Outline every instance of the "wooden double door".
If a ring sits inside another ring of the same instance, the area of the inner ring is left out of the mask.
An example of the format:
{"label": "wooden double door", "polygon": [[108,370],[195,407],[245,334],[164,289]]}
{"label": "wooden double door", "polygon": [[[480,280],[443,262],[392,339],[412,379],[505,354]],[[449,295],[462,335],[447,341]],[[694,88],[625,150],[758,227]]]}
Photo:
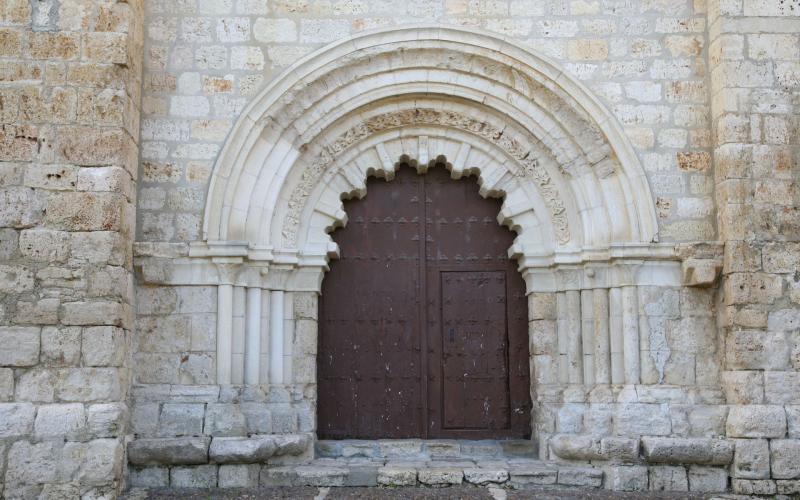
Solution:
{"label": "wooden double door", "polygon": [[319,314],[318,389],[318,434],[321,439],[434,438],[487,439],[496,438],[526,438],[530,436],[530,384],[525,284],[507,253],[515,235],[496,222],[501,200],[481,198],[474,178],[453,180],[444,167],[431,168],[424,176],[404,165],[391,182],[370,178],[365,199],[344,202],[350,222],[332,235],[342,252],[339,259],[332,262],[323,282]]}

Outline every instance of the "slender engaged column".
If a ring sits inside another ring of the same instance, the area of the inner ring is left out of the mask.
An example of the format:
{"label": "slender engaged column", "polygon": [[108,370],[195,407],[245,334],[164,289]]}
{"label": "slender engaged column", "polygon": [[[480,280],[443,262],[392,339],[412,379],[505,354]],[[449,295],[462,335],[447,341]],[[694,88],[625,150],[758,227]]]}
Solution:
{"label": "slender engaged column", "polygon": [[583,384],[583,365],[581,339],[581,302],[580,291],[566,291],[567,317],[567,345],[568,373],[569,384]]}
{"label": "slender engaged column", "polygon": [[293,346],[295,322],[294,317],[294,292],[285,292],[283,298],[284,308],[283,344],[283,384],[291,384],[293,381],[292,377],[293,369],[293,356],[294,346]]}
{"label": "slender engaged column", "polygon": [[261,294],[262,299],[261,310],[261,329],[260,352],[260,365],[259,369],[260,373],[259,379],[261,384],[267,384],[270,382],[269,375],[270,359],[269,361],[270,345],[270,337],[269,333],[270,327],[270,294],[268,290]]}
{"label": "slender engaged column", "polygon": [[609,298],[607,289],[596,289],[593,291],[594,349],[594,369],[595,383],[600,384],[611,384],[610,340],[609,333]]}
{"label": "slender engaged column", "polygon": [[244,361],[245,339],[245,321],[246,289],[242,286],[234,286],[233,293],[233,317],[232,340],[231,373],[231,384],[244,384]]}
{"label": "slender engaged column", "polygon": [[244,382],[247,384],[259,384],[261,344],[261,312],[262,292],[260,287],[248,287],[247,292],[246,318],[245,358],[244,375]]}
{"label": "slender engaged column", "polygon": [[569,347],[569,329],[568,314],[567,297],[566,293],[561,292],[556,294],[557,328],[558,358],[557,357],[558,371],[558,382],[566,385],[569,381],[569,359],[568,355]]}
{"label": "slender engaged column", "polygon": [[610,312],[609,317],[610,347],[611,379],[611,384],[623,384],[625,380],[623,349],[623,319],[622,288],[613,288],[609,290],[609,308]]}
{"label": "slender engaged column", "polygon": [[622,288],[623,332],[623,352],[625,379],[625,384],[638,384],[640,380],[640,349],[638,305],[637,286],[626,286]]}
{"label": "slender engaged column", "polygon": [[218,285],[217,335],[217,357],[216,361],[217,373],[217,383],[223,385],[231,383],[232,336],[233,322],[233,311],[232,307],[233,297],[233,286],[229,284]]}
{"label": "slender engaged column", "polygon": [[283,374],[284,330],[284,292],[279,290],[274,290],[270,292],[270,365],[269,376],[271,384],[284,384],[284,379]]}
{"label": "slender engaged column", "polygon": [[594,315],[593,290],[581,290],[580,294],[582,327],[581,333],[582,337],[583,361],[583,382],[588,385],[595,384],[594,369]]}

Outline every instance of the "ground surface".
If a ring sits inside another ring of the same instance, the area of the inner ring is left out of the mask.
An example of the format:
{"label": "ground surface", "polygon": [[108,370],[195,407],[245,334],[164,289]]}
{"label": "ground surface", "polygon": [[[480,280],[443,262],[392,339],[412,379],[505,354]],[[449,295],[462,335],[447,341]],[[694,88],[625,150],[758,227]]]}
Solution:
{"label": "ground surface", "polygon": [[267,499],[330,500],[440,500],[448,499],[462,500],[526,500],[530,499],[543,500],[576,500],[580,499],[593,500],[622,499],[697,500],[711,498],[707,495],[698,494],[653,492],[637,493],[625,493],[600,490],[572,489],[555,490],[551,489],[534,489],[522,491],[504,490],[495,488],[465,487],[433,488],[345,488],[287,487],[240,489],[167,489],[130,492],[125,500],[170,500],[174,499],[203,500],[244,500]]}

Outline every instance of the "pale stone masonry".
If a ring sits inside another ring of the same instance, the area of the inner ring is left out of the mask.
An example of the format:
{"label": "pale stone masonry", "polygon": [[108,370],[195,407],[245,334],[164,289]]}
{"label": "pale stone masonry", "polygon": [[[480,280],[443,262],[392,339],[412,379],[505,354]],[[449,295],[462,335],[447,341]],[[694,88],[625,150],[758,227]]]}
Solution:
{"label": "pale stone masonry", "polygon": [[0,448],[1,489],[6,498],[110,498],[122,490],[126,439],[129,434],[130,345],[132,340],[134,285],[132,261],[138,167],[143,34],[143,3],[137,0],[96,2],[4,0],[0,2],[0,227]]}
{"label": "pale stone masonry", "polygon": [[[800,493],[800,0],[0,0],[0,491],[5,498],[114,498],[128,487],[223,487],[285,485],[501,485],[512,489],[540,485],[637,491],[673,490],[773,496]],[[326,232],[347,222],[340,199],[364,195],[367,175],[390,177],[401,160],[423,171],[431,161],[446,162],[454,176],[478,175],[483,196],[505,197],[498,220],[519,234],[511,251],[527,284],[531,361],[532,439],[524,443],[425,441],[319,441],[316,436],[318,295],[327,263],[339,251]]]}

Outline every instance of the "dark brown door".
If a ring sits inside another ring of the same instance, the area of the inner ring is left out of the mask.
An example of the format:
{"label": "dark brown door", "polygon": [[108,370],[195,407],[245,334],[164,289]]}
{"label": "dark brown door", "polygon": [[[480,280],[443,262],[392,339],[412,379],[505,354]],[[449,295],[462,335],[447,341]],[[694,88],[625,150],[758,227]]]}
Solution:
{"label": "dark brown door", "polygon": [[370,178],[365,199],[344,202],[349,218],[348,226],[332,234],[342,253],[324,278],[320,303],[318,437],[330,439],[355,438],[529,438],[530,432],[529,364],[525,286],[514,262],[506,256],[515,235],[495,222],[501,200],[481,198],[474,178],[454,181],[443,167],[432,168],[425,176],[403,166],[391,182]]}

